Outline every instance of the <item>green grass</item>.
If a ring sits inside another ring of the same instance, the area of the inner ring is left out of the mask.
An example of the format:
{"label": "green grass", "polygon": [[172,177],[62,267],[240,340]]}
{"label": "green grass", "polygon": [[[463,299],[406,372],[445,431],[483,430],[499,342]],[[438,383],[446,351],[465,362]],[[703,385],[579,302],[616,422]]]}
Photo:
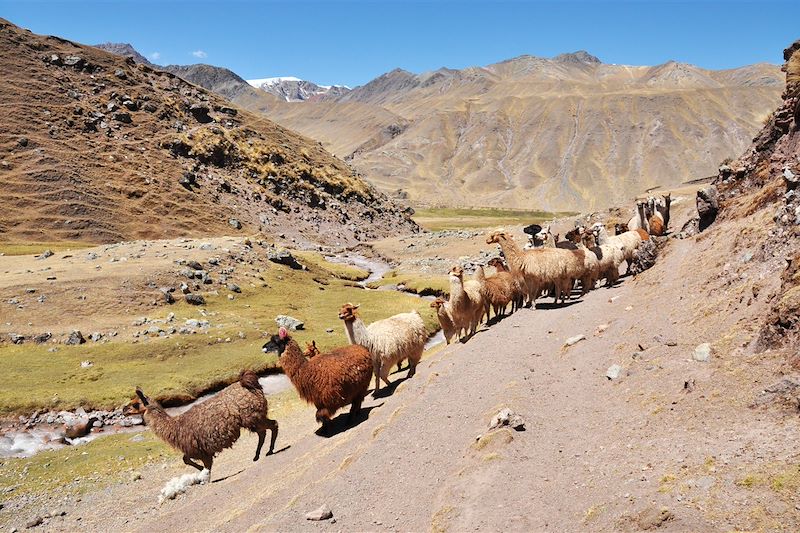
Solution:
{"label": "green grass", "polygon": [[78,494],[129,478],[133,472],[147,464],[178,455],[149,431],[142,432],[143,441],[131,442],[134,433],[122,433],[99,438],[84,445],[44,451],[29,458],[0,459],[0,493],[4,493],[7,488],[15,487],[6,497],[16,497],[26,494],[36,494],[57,491],[59,495]]}
{"label": "green grass", "polygon": [[383,278],[368,285],[371,288],[376,288],[388,285],[398,285],[403,284],[410,292],[421,295],[445,295],[449,293],[449,279],[447,276],[425,275],[414,273],[406,273],[398,272],[393,270],[387,273]]}
{"label": "green grass", "polygon": [[27,242],[23,243],[11,242],[0,242],[0,253],[6,256],[27,255],[37,255],[48,249],[54,252],[59,252],[69,250],[78,250],[97,246],[96,244],[80,242]]}
{"label": "green grass", "polygon": [[[305,330],[294,334],[300,343],[314,339],[322,350],[347,343],[337,310],[346,302],[361,303],[361,316],[367,323],[398,313],[417,309],[423,317],[430,334],[438,329],[437,320],[427,301],[394,291],[368,291],[350,286],[322,268],[311,264],[308,271],[297,271],[276,264],[261,274],[264,280],[252,285],[241,283],[243,293],[229,301],[226,294],[206,295],[208,318],[212,326],[209,334],[176,335],[169,339],[150,339],[134,344],[129,342],[89,343],[79,346],[59,345],[57,352],[48,352],[49,345],[0,345],[0,363],[6,370],[0,374],[0,415],[28,414],[37,409],[70,409],[79,407],[101,409],[116,408],[131,399],[135,386],[140,386],[150,395],[163,400],[188,401],[209,390],[219,388],[235,380],[242,368],[262,371],[276,364],[275,356],[261,353],[262,332],[273,333],[278,329],[273,318],[279,314],[288,314],[305,322]],[[154,318],[172,311],[179,317],[175,324],[180,326],[185,318],[202,318],[198,309],[181,302],[152,314]],[[94,362],[92,368],[81,368],[80,363],[86,360]],[[246,339],[239,339],[238,331],[245,332]],[[217,342],[230,337],[231,342]]]}
{"label": "green grass", "polygon": [[484,228],[508,225],[525,225],[544,222],[552,219],[576,214],[571,212],[553,212],[529,210],[522,210],[491,208],[418,208],[413,217],[418,224],[431,231]]}

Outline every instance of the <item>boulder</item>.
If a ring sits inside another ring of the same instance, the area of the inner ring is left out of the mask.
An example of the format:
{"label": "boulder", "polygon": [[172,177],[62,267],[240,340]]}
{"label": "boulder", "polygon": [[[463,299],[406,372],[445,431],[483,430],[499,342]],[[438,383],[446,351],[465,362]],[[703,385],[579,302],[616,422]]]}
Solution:
{"label": "boulder", "polygon": [[699,231],[703,231],[714,222],[719,210],[719,196],[716,186],[711,185],[697,192],[696,203],[699,219]]}
{"label": "boulder", "polygon": [[204,298],[200,295],[196,294],[185,294],[185,300],[188,304],[193,305],[203,305],[206,303]]}
{"label": "boulder", "polygon": [[607,371],[605,375],[609,380],[614,380],[619,379],[622,374],[623,370],[624,370],[622,366],[615,364],[610,366]]}
{"label": "boulder", "polygon": [[65,344],[70,345],[79,345],[85,343],[86,341],[82,334],[79,330],[75,330],[70,333],[68,338],[65,342]]}
{"label": "boulder", "polygon": [[201,123],[209,123],[214,120],[209,116],[209,107],[204,104],[195,103],[197,104],[193,104],[189,107],[189,111],[196,120]]}
{"label": "boulder", "polygon": [[301,321],[293,317],[285,315],[279,315],[275,318],[275,322],[281,327],[284,327],[290,330],[300,330],[304,329],[304,323]]}
{"label": "boulder", "polygon": [[270,250],[267,257],[269,261],[291,267],[292,269],[301,270],[303,267],[289,251],[285,249]]}
{"label": "boulder", "polygon": [[523,418],[510,409],[504,408],[493,417],[489,425],[489,430],[496,429],[505,426],[511,427],[517,431],[525,431],[525,422]]}

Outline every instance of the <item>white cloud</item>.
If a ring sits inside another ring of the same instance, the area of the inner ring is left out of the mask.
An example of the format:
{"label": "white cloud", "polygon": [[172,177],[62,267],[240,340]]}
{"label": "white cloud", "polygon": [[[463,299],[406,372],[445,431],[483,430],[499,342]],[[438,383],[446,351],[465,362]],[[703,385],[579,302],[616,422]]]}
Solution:
{"label": "white cloud", "polygon": [[194,51],[190,54],[197,58],[206,58],[208,54],[205,51],[201,50],[198,50]]}
{"label": "white cloud", "polygon": [[161,56],[160,52],[156,52],[153,52],[148,55],[149,59],[153,60],[154,61],[160,60]]}

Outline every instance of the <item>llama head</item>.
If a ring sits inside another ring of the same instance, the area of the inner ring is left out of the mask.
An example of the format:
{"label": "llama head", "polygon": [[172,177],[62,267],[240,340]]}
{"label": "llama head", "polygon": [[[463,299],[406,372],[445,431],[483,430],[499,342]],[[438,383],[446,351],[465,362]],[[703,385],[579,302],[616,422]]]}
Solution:
{"label": "llama head", "polygon": [[282,355],[287,345],[291,339],[291,337],[288,332],[284,327],[280,327],[277,333],[271,336],[269,341],[262,346],[262,352],[267,353],[276,352],[279,356]]}
{"label": "llama head", "polygon": [[453,267],[452,267],[450,271],[449,272],[449,276],[454,277],[461,279],[463,278],[464,271],[462,267],[457,265]]}
{"label": "llama head", "polygon": [[494,257],[487,262],[488,265],[493,267],[497,269],[500,268],[504,267],[503,260],[498,257]]}
{"label": "llama head", "polygon": [[444,299],[438,296],[435,300],[430,303],[430,307],[434,308],[438,310],[439,309],[446,303]]}
{"label": "llama head", "polygon": [[508,240],[508,235],[504,232],[500,231],[498,232],[494,232],[489,235],[486,240],[486,244],[493,244],[497,243],[498,244],[507,240]]}
{"label": "llama head", "polygon": [[341,320],[347,321],[351,321],[357,319],[357,310],[361,304],[354,305],[350,303],[345,303],[340,309],[338,316]]}
{"label": "llama head", "polygon": [[135,390],[136,395],[128,404],[124,406],[122,412],[124,416],[128,416],[141,415],[145,413],[152,402],[143,392],[138,386]]}
{"label": "llama head", "polygon": [[320,350],[318,349],[314,340],[313,339],[310,343],[306,343],[306,348],[303,354],[306,357],[310,359],[320,354]]}

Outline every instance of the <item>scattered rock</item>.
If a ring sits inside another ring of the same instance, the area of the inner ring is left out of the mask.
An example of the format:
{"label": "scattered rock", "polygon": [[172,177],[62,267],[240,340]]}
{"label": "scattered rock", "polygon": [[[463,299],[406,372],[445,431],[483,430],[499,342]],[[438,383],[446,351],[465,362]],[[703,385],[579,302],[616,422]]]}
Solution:
{"label": "scattered rock", "polygon": [[203,305],[206,303],[204,297],[200,295],[196,294],[185,294],[185,300],[188,304],[193,305]]}
{"label": "scattered rock", "polygon": [[712,349],[710,343],[703,343],[696,347],[692,357],[695,361],[702,362],[707,362],[710,360],[712,353]]}
{"label": "scattered rock", "polygon": [[[130,478],[131,482],[133,482],[138,481],[142,479],[142,477],[141,473],[137,472],[132,472]],[[143,440],[143,436],[142,439],[140,440]],[[133,439],[130,440],[133,441]]]}
{"label": "scattered rock", "polygon": [[16,334],[11,333],[10,336],[11,342],[14,344],[23,344],[26,338],[22,335]]}
{"label": "scattered rock", "polygon": [[33,339],[36,344],[41,344],[45,343],[52,338],[52,334],[49,332],[48,332],[36,335]]}
{"label": "scattered rock", "polygon": [[564,346],[571,346],[576,344],[581,341],[586,339],[585,335],[581,334],[579,335],[568,338],[565,342]]}
{"label": "scattered rock", "polygon": [[293,317],[285,315],[279,315],[275,317],[275,321],[280,327],[284,327],[290,330],[300,330],[304,329],[304,323],[301,321]]}
{"label": "scattered rock", "polygon": [[38,259],[45,259],[50,257],[54,255],[54,254],[51,250],[47,249],[38,256]]}
{"label": "scattered rock", "polygon": [[84,361],[82,361],[80,366],[83,368],[89,368],[93,366],[94,366],[93,362],[88,360]]}
{"label": "scattered rock", "polygon": [[99,332],[94,332],[90,334],[89,338],[94,342],[98,342],[103,339],[103,334]]}
{"label": "scattered rock", "polygon": [[70,333],[68,338],[65,342],[65,344],[70,345],[79,345],[85,343],[86,341],[82,334],[79,330],[75,330]]}
{"label": "scattered rock", "polygon": [[274,251],[269,251],[267,258],[272,262],[288,266],[294,269],[299,270],[303,268],[303,267],[289,251],[285,249],[279,249]]}
{"label": "scattered rock", "polygon": [[132,123],[132,118],[130,113],[126,112],[117,112],[112,115],[113,119],[119,122],[125,123],[128,124]]}
{"label": "scattered rock", "polygon": [[120,79],[126,79],[127,77],[127,75],[124,70],[120,69],[116,69],[114,73],[115,76]]}
{"label": "scattered rock", "polygon": [[332,518],[333,516],[332,510],[330,508],[327,504],[323,504],[322,506],[315,510],[307,513],[305,516],[307,520],[318,521],[327,520]]}
{"label": "scattered rock", "polygon": [[180,288],[181,292],[184,294],[189,294],[190,291],[188,285],[185,283],[181,283]]}
{"label": "scattered rock", "polygon": [[24,147],[25,147],[28,145],[29,141],[27,137],[20,137],[18,140],[18,142],[19,146]]}
{"label": "scattered rock", "polygon": [[40,525],[44,522],[44,518],[40,516],[38,516],[26,522],[26,528],[30,529],[36,527]]}
{"label": "scattered rock", "polygon": [[172,288],[165,287],[161,287],[160,290],[163,296],[165,303],[170,304],[174,303],[176,301],[175,300],[172,294]]}
{"label": "scattered rock", "polygon": [[201,104],[197,104],[193,104],[189,107],[189,111],[198,122],[203,123],[208,123],[214,121],[209,115],[209,109],[207,105]]}
{"label": "scattered rock", "polygon": [[204,269],[203,268],[202,264],[196,261],[192,260],[187,262],[187,267],[193,270],[197,271],[201,271]]}
{"label": "scattered rock", "polygon": [[510,409],[504,408],[493,417],[489,425],[489,431],[500,427],[507,426],[512,428],[517,431],[525,431],[525,422],[523,418]]}
{"label": "scattered rock", "polygon": [[616,380],[620,378],[624,369],[623,367],[617,364],[609,366],[605,375],[609,380]]}
{"label": "scattered rock", "polygon": [[241,289],[237,284],[233,283],[228,283],[227,285],[227,289],[232,292],[239,293],[241,293]]}
{"label": "scattered rock", "polygon": [[692,392],[694,391],[696,386],[696,382],[694,378],[690,378],[690,379],[684,381],[684,385],[683,388],[685,392]]}
{"label": "scattered rock", "polygon": [[242,228],[242,224],[241,223],[238,219],[232,218],[230,220],[229,218],[229,223],[233,228],[237,229],[237,230]]}
{"label": "scattered rock", "polygon": [[643,530],[651,530],[661,527],[666,522],[674,519],[673,513],[665,507],[658,509],[654,507],[648,507],[639,513],[636,520],[637,525]]}

